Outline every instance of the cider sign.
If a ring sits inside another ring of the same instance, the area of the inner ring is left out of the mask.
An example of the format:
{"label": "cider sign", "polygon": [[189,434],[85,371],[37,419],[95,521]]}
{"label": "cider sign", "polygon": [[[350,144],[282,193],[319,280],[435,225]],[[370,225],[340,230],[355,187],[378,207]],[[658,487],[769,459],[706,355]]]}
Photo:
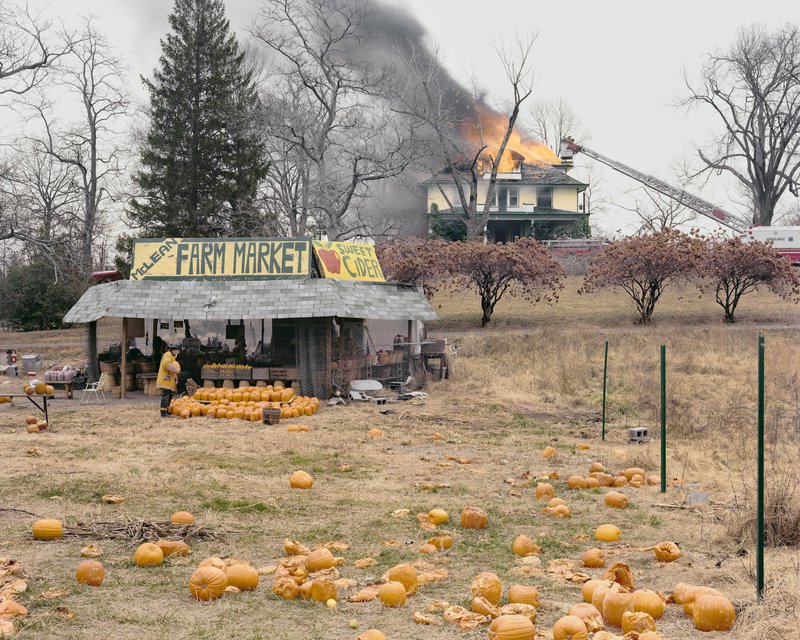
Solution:
{"label": "cider sign", "polygon": [[130,280],[154,279],[235,278],[239,279],[260,278],[311,277],[311,241],[307,238],[278,239],[274,238],[231,238],[209,239],[166,238],[162,239],[135,239],[133,247],[133,261]]}
{"label": "cider sign", "polygon": [[374,246],[365,244],[314,240],[313,244],[321,269],[323,277],[327,278],[353,280],[358,281],[384,282],[385,278],[375,252]]}

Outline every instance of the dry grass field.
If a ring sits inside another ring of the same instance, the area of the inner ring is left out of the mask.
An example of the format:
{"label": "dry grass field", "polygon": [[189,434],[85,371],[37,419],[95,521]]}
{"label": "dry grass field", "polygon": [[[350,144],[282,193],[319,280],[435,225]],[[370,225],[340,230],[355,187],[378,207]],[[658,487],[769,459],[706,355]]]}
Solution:
{"label": "dry grass field", "polygon": [[[18,625],[18,639],[160,638],[181,639],[346,640],[371,627],[381,629],[389,640],[487,638],[486,626],[466,633],[435,615],[432,627],[415,624],[411,616],[438,599],[469,608],[471,579],[482,570],[496,572],[506,589],[512,583],[535,584],[543,596],[536,626],[539,638],[552,638],[552,624],[581,598],[579,586],[545,570],[522,576],[510,544],[522,532],[540,543],[543,569],[558,558],[578,561],[598,523],[611,522],[623,529],[620,543],[604,544],[611,560],[630,563],[638,587],[670,593],[678,581],[713,586],[733,599],[739,615],[732,633],[703,635],[675,605],[657,625],[667,640],[690,640],[703,637],[788,640],[800,637],[800,547],[771,547],[767,554],[767,596],[760,606],[754,599],[752,519],[755,493],[756,339],[761,330],[767,339],[767,439],[770,513],[780,518],[775,527],[792,528],[786,519],[800,512],[800,473],[800,312],[796,306],[764,296],[744,300],[738,326],[724,326],[719,308],[689,291],[669,292],[658,306],[653,327],[638,327],[631,309],[620,295],[577,296],[571,280],[558,305],[534,307],[512,300],[499,306],[491,329],[475,331],[480,307],[474,298],[442,297],[433,301],[442,319],[431,331],[455,337],[458,348],[450,380],[430,386],[425,402],[396,404],[394,415],[381,415],[375,405],[328,409],[304,420],[311,433],[286,433],[285,424],[270,427],[237,421],[159,420],[155,403],[81,407],[63,400],[52,403],[51,428],[40,434],[25,433],[26,402],[0,406],[0,555],[20,562],[29,588],[17,598],[31,611]],[[267,575],[258,589],[202,605],[188,597],[187,580],[197,562],[210,555],[238,557],[257,567],[276,564],[288,537],[312,546],[335,540],[348,544],[340,574],[364,586],[401,561],[448,570],[447,579],[423,587],[400,609],[346,602],[355,589],[340,591],[339,608],[275,597]],[[131,540],[68,537],[58,542],[34,542],[29,531],[35,516],[62,518],[67,526],[136,520],[163,521],[176,510],[189,510],[218,538],[191,541],[192,556],[146,570],[131,562],[136,545]],[[659,443],[627,445],[626,428],[641,425],[658,431],[658,348],[668,345],[668,475],[709,494],[710,503],[687,508],[686,489],[624,488],[632,503],[625,511],[604,507],[602,490],[568,491],[565,479],[599,460],[615,471],[631,465],[659,472]],[[80,359],[82,331],[4,336],[2,342],[37,345],[49,360]],[[413,514],[443,507],[452,519],[439,528],[453,535],[451,551],[420,557],[418,547],[432,534],[421,529]],[[573,514],[566,521],[545,515],[525,479],[558,472],[554,486]],[[107,581],[98,589],[75,584],[74,573],[82,545],[100,543]],[[599,440],[603,345],[609,341],[608,440]],[[677,541],[684,554],[676,563],[661,564],[641,549],[665,540]],[[462,530],[457,517],[467,504],[486,509],[490,524],[485,530]],[[287,477],[296,469],[305,469],[316,478],[311,491],[290,490]],[[111,493],[126,497],[120,505],[101,505],[100,496]],[[116,325],[106,323],[100,341],[114,341]],[[559,450],[555,462],[541,458],[547,444]],[[355,559],[374,557],[376,565],[358,570]],[[381,428],[383,436],[367,437],[371,427]],[[625,449],[626,459],[615,458],[612,449]],[[409,509],[408,517],[392,517],[397,509]]]}

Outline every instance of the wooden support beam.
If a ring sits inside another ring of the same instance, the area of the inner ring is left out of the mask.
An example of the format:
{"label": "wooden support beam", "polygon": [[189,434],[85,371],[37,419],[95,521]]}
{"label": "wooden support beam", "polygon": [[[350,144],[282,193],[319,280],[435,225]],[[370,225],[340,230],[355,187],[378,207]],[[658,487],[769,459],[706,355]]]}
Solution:
{"label": "wooden support beam", "polygon": [[125,381],[127,366],[127,339],[128,319],[123,317],[122,322],[122,337],[121,354],[120,377],[120,399],[124,400],[126,396]]}

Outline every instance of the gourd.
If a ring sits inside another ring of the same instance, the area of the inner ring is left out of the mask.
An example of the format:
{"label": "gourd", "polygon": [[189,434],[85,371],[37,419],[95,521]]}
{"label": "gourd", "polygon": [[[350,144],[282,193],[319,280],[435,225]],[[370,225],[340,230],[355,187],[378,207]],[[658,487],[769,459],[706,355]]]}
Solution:
{"label": "gourd", "polygon": [[287,600],[295,599],[299,593],[299,588],[297,583],[290,577],[282,577],[276,579],[273,584],[272,590],[275,595]]}
{"label": "gourd", "polygon": [[607,624],[617,627],[621,627],[623,614],[626,612],[633,612],[634,605],[632,595],[619,590],[611,590],[607,593],[603,599],[603,606],[602,611],[603,617]]}
{"label": "gourd", "polygon": [[553,486],[549,483],[540,483],[542,482],[536,484],[535,491],[535,497],[537,501],[540,500],[550,499],[554,497],[554,490]]}
{"label": "gourd", "polygon": [[629,503],[628,498],[625,494],[615,491],[611,491],[606,494],[604,498],[604,503],[608,506],[614,508],[622,509],[627,508]]}
{"label": "gourd", "polygon": [[488,640],[534,640],[535,636],[535,628],[533,623],[530,619],[523,615],[502,615],[497,618],[490,624]]}
{"label": "gourd", "polygon": [[34,539],[41,540],[52,540],[61,539],[63,536],[63,526],[60,520],[54,519],[42,519],[35,521],[32,527],[32,532]]}
{"label": "gourd", "polygon": [[689,594],[689,591],[695,587],[686,583],[679,582],[681,583],[677,583],[673,590],[672,599],[675,604],[683,604]]}
{"label": "gourd", "polygon": [[553,628],[553,640],[588,640],[588,630],[582,619],[573,615],[568,615],[559,619],[555,624]]}
{"label": "gourd", "polygon": [[103,583],[105,575],[103,564],[95,560],[88,560],[80,563],[76,570],[76,582],[83,584],[87,584],[91,586],[99,586]]}
{"label": "gourd", "polygon": [[449,520],[449,514],[442,509],[437,508],[428,512],[428,519],[432,524],[437,525],[443,524]]}
{"label": "gourd", "polygon": [[652,616],[644,612],[634,612],[626,611],[622,616],[622,622],[621,627],[624,635],[632,632],[641,633],[648,630],[652,631],[656,631],[656,624]]}
{"label": "gourd", "polygon": [[582,555],[582,560],[583,566],[590,568],[601,568],[605,566],[606,560],[606,556],[603,550],[596,548],[592,548],[585,551]]}
{"label": "gourd", "polygon": [[308,581],[304,583],[299,586],[299,597],[306,600],[311,599],[311,590],[314,580]]}
{"label": "gourd", "polygon": [[259,575],[256,569],[249,565],[241,563],[236,563],[227,568],[226,576],[228,585],[233,586],[243,591],[257,589],[259,582]]}
{"label": "gourd", "polygon": [[582,489],[586,488],[585,479],[581,476],[576,475],[568,476],[567,483],[569,489]]}
{"label": "gourd", "polygon": [[552,508],[561,505],[565,505],[567,504],[565,500],[561,498],[558,497],[554,497],[548,501],[548,507]]}
{"label": "gourd", "polygon": [[306,472],[301,470],[297,470],[290,475],[290,487],[300,489],[311,489],[313,485],[313,479],[311,475]]}
{"label": "gourd", "polygon": [[629,480],[629,484],[634,487],[639,488],[643,487],[645,484],[645,479],[643,475],[636,474]]}
{"label": "gourd", "polygon": [[613,486],[614,477],[610,474],[601,472],[596,475],[596,479],[598,480],[600,486],[609,487]]}
{"label": "gourd", "polygon": [[547,507],[546,509],[551,516],[556,517],[560,517],[567,518],[571,516],[570,508],[564,504],[560,504],[554,507]]}
{"label": "gourd", "polygon": [[508,593],[508,602],[510,603],[529,604],[535,607],[540,606],[539,594],[538,589],[534,586],[515,584],[510,587]]}
{"label": "gourd", "polygon": [[612,486],[617,487],[622,487],[626,485],[628,481],[626,480],[628,479],[623,476],[617,476],[613,478],[612,482]]}
{"label": "gourd", "polygon": [[189,582],[189,589],[190,593],[195,599],[203,601],[213,600],[222,596],[227,585],[227,578],[225,573],[216,567],[206,566],[195,570],[190,577]]}
{"label": "gourd", "polygon": [[703,595],[711,595],[720,596],[724,595],[719,590],[704,586],[697,586],[691,588],[688,592],[682,606],[685,614],[690,617],[693,617],[694,613],[694,607],[697,599]]}
{"label": "gourd", "polygon": [[406,594],[407,594],[405,586],[399,582],[390,581],[381,585],[378,591],[378,596],[384,606],[391,607],[398,607],[404,605],[406,602]]}
{"label": "gourd", "polygon": [[723,595],[707,594],[700,594],[694,603],[693,620],[695,628],[701,631],[729,631],[733,625],[735,618],[735,610],[730,600]]}
{"label": "gourd", "polygon": [[461,514],[461,524],[464,529],[481,529],[485,528],[488,522],[488,517],[485,511],[476,507],[466,507]]}
{"label": "gourd", "polygon": [[408,563],[403,563],[390,568],[386,573],[384,577],[387,581],[391,581],[400,582],[405,587],[407,594],[412,594],[417,590],[418,584],[418,574],[416,569]]}
{"label": "gourd", "polygon": [[436,547],[439,551],[443,551],[451,548],[453,542],[452,537],[448,534],[441,534],[431,538],[427,542],[427,544],[430,544]]}
{"label": "gourd", "polygon": [[321,547],[310,552],[307,556],[305,562],[305,566],[310,573],[330,568],[335,566],[335,560],[330,550],[325,547]]}
{"label": "gourd", "polygon": [[542,457],[545,459],[554,459],[557,455],[557,450],[551,446],[547,446],[543,451]]}
{"label": "gourd", "polygon": [[657,592],[650,590],[638,590],[633,592],[634,612],[643,612],[648,614],[654,619],[660,619],[664,615],[666,604],[663,598]]}
{"label": "gourd", "polygon": [[157,545],[150,543],[142,543],[137,549],[134,555],[134,561],[139,567],[156,566],[163,564],[164,555],[162,551]]}
{"label": "gourd", "polygon": [[584,602],[591,603],[595,589],[601,585],[604,585],[609,588],[613,582],[609,580],[599,579],[590,579],[582,585],[581,591]]}
{"label": "gourd", "polygon": [[186,525],[194,524],[195,520],[194,516],[190,513],[185,511],[180,511],[175,513],[170,517],[170,521],[174,524],[188,524]]}
{"label": "gourd", "polygon": [[436,553],[438,551],[437,547],[432,544],[428,543],[423,543],[419,548],[419,553],[427,555],[428,554]]}
{"label": "gourd", "polygon": [[645,471],[641,468],[636,467],[632,467],[624,470],[622,473],[626,478],[629,482],[635,475],[645,476]]}
{"label": "gourd", "polygon": [[655,486],[660,484],[660,480],[659,476],[652,474],[647,476],[646,481],[648,486]]}
{"label": "gourd", "polygon": [[602,613],[603,611],[603,603],[605,598],[610,592],[615,591],[617,592],[621,590],[620,585],[609,580],[610,584],[606,583],[597,586],[592,593],[591,604]]}
{"label": "gourd", "polygon": [[590,473],[597,472],[604,472],[606,469],[604,465],[602,463],[598,462],[593,462],[590,466],[589,471]]}
{"label": "gourd", "polygon": [[161,549],[165,558],[171,556],[187,556],[190,554],[190,550],[187,544],[181,540],[157,540],[155,544]]}
{"label": "gourd", "polygon": [[668,541],[664,541],[652,548],[658,561],[666,563],[675,561],[681,557],[681,550],[674,542]]}
{"label": "gourd", "polygon": [[518,535],[512,543],[512,551],[515,555],[520,556],[535,555],[541,553],[541,549],[530,537],[523,535]]}
{"label": "gourd", "polygon": [[502,592],[502,584],[499,578],[496,574],[489,572],[482,572],[475,577],[471,584],[471,593],[473,597],[485,597],[492,605],[497,605],[500,600]]}
{"label": "gourd", "polygon": [[588,631],[594,633],[604,628],[604,622],[601,613],[592,604],[585,602],[581,602],[571,607],[568,612],[568,615],[580,618]]}
{"label": "gourd", "polygon": [[310,593],[311,599],[318,602],[323,602],[327,603],[328,600],[332,600],[336,601],[337,597],[337,587],[329,580],[320,578],[316,578],[311,582]]}
{"label": "gourd", "polygon": [[588,489],[598,488],[600,485],[599,480],[593,477],[589,477],[585,478],[585,488]]}
{"label": "gourd", "polygon": [[619,528],[611,524],[604,524],[597,527],[595,531],[595,538],[600,541],[609,542],[619,541],[621,532]]}

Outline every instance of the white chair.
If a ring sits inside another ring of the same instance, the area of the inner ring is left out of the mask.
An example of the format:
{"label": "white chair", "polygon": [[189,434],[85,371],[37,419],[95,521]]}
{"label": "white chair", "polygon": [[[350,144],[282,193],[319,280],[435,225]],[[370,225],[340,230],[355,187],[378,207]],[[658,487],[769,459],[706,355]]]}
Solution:
{"label": "white chair", "polygon": [[93,397],[100,404],[107,404],[106,398],[104,393],[102,376],[106,374],[101,374],[101,379],[95,382],[87,384],[84,389],[80,401],[79,405],[87,405]]}

